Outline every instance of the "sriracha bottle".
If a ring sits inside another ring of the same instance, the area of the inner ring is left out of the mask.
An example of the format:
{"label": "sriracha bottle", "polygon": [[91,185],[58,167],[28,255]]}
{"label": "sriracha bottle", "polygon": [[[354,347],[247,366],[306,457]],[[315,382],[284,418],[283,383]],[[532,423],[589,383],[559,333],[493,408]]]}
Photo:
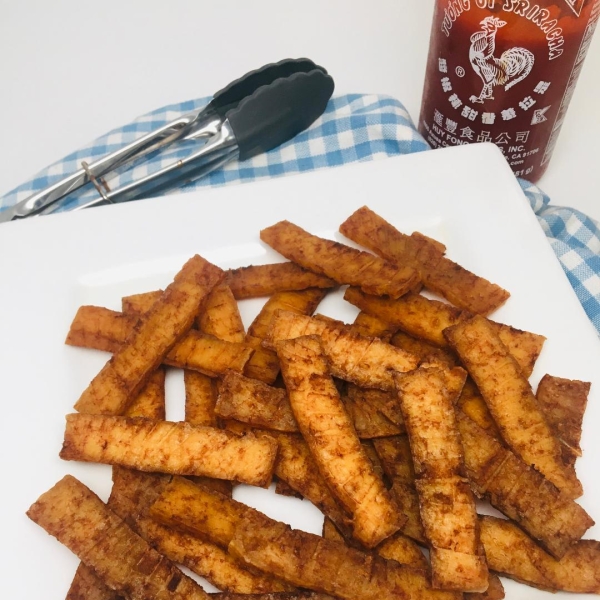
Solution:
{"label": "sriracha bottle", "polygon": [[419,127],[421,133],[433,148],[480,142],[493,142],[499,147],[516,175],[537,182],[547,167],[597,23],[600,17],[600,0],[436,0]]}

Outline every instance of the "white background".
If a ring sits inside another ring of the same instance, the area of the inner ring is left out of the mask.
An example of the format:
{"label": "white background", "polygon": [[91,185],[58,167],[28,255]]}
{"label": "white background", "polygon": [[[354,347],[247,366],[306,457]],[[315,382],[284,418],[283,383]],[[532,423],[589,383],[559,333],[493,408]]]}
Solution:
{"label": "white background", "polygon": [[[92,2],[79,0],[28,1],[0,0],[0,195],[4,194],[43,168],[100,135],[162,105],[209,95],[252,68],[287,57],[307,56],[326,67],[336,80],[336,93],[363,92],[392,94],[404,103],[415,121],[418,117],[434,0],[229,0],[115,1]],[[600,220],[600,167],[596,148],[600,137],[600,34],[593,42],[549,169],[540,184],[556,205],[573,206]]]}

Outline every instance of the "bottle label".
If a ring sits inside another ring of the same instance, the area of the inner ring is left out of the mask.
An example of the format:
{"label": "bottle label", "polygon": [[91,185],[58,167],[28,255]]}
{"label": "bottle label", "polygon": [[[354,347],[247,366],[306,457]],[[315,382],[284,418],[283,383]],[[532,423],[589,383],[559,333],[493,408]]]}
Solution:
{"label": "bottle label", "polygon": [[584,16],[587,25],[577,23],[587,0],[560,0],[566,7],[562,14],[555,2],[547,8],[529,0],[447,0],[442,11],[438,3],[438,22],[430,52],[424,101],[419,128],[433,148],[479,142],[493,142],[499,147],[517,176],[529,176],[535,168],[547,162],[554,146],[596,25],[600,16],[600,0],[587,3]]}

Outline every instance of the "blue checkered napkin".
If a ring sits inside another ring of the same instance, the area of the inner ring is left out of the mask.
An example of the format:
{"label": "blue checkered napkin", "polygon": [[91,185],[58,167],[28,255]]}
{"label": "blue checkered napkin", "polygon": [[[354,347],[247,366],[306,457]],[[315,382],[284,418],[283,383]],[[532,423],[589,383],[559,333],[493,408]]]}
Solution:
{"label": "blue checkered napkin", "polygon": [[[278,148],[243,162],[236,161],[213,173],[174,192],[205,186],[214,186],[244,182],[387,156],[423,151],[429,148],[414,126],[408,113],[399,101],[385,96],[352,94],[333,98],[322,117],[307,130]],[[537,187],[525,181],[519,181],[570,281],[589,317],[600,333],[600,225],[576,210],[550,206],[548,197]],[[114,130],[54,164],[0,199],[0,209],[8,207],[79,169],[82,161],[91,162],[182,115],[205,105],[209,97],[160,108],[125,126]],[[114,189],[159,169],[169,163],[185,156],[191,150],[182,143],[144,160],[110,177],[110,185]],[[89,187],[74,193],[59,211],[70,210],[97,196],[97,192]]]}
{"label": "blue checkered napkin", "polygon": [[600,224],[581,212],[572,208],[551,206],[549,197],[536,186],[521,179],[519,182],[526,195],[568,278],[588,316],[600,333]]}

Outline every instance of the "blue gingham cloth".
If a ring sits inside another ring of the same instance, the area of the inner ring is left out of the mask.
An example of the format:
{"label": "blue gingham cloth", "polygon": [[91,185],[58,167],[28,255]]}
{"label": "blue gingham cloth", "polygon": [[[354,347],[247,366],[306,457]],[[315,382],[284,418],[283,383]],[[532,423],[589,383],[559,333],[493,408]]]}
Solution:
{"label": "blue gingham cloth", "polygon": [[[383,157],[428,150],[428,145],[417,131],[407,111],[399,101],[393,98],[379,95],[350,94],[332,98],[324,114],[309,129],[278,148],[243,162],[236,161],[213,173],[174,192],[200,187],[238,183]],[[522,187],[589,318],[600,333],[600,225],[575,209],[550,206],[548,197],[536,185],[520,180]],[[114,130],[50,166],[0,199],[0,211],[44,188],[80,168],[82,161],[91,162],[178,117],[207,104],[210,98],[201,98],[164,107],[151,112],[122,127]],[[173,148],[167,149],[111,176],[111,187],[116,188],[157,170],[166,164],[187,155],[189,148],[184,144],[178,144]],[[94,188],[87,187],[73,194],[59,210],[70,210],[97,196]]]}

